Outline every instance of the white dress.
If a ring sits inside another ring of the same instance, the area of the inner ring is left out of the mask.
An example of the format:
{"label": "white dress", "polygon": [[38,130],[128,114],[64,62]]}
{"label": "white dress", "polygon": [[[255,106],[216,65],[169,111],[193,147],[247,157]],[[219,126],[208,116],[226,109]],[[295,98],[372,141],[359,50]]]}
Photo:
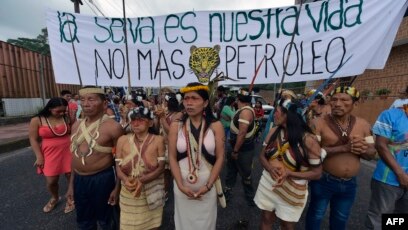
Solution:
{"label": "white dress", "polygon": [[[174,214],[175,220],[175,228],[178,230],[186,229],[187,230],[196,229],[205,230],[216,229],[217,209],[217,195],[214,187],[203,196],[201,200],[194,200],[190,199],[183,193],[179,189],[176,182],[174,180],[174,188],[175,210]],[[189,183],[186,178],[189,172],[189,165],[188,158],[181,159],[178,163],[179,164],[183,181],[183,185],[187,186],[194,191],[197,191],[206,184],[210,175],[210,170],[202,155],[198,175],[198,181],[194,184]],[[209,154],[214,155],[215,151],[215,136],[211,129],[208,129],[208,131],[204,138],[203,142],[206,149]],[[177,144],[177,151],[180,153],[186,152],[187,147],[186,144],[186,139],[182,129],[180,129],[178,133]]]}

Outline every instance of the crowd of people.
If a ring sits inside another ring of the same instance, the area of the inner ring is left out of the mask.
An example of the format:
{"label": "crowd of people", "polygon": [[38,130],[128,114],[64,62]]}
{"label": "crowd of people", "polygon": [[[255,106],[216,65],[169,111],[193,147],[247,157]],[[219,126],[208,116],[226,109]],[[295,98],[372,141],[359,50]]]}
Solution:
{"label": "crowd of people", "polygon": [[[166,87],[160,90],[158,97],[148,97],[142,88],[122,97],[94,86],[83,87],[76,95],[64,89],[59,97],[51,98],[46,105],[30,122],[29,135],[31,145],[36,158],[35,165],[39,174],[43,174],[51,197],[43,208],[43,212],[50,213],[60,201],[59,176],[64,174],[68,182],[64,212],[68,213],[75,210],[78,229],[121,229],[159,229],[163,218],[163,208],[169,195],[174,195],[174,221],[176,229],[216,229],[217,203],[224,207],[234,198],[236,179],[240,175],[247,205],[257,207],[261,210],[260,229],[270,229],[278,219],[282,229],[294,229],[302,214],[306,212],[306,229],[319,229],[327,208],[330,203],[330,229],[345,229],[357,191],[356,177],[360,169],[360,159],[371,160],[379,156],[371,184],[371,198],[365,224],[368,229],[381,229],[381,213],[408,213],[408,88],[403,92],[405,96],[379,115],[372,128],[366,120],[351,114],[359,100],[359,91],[353,87],[341,86],[334,89],[326,95],[320,93],[307,104],[290,90],[283,90],[278,94],[274,109],[264,126],[263,137],[257,134],[257,128],[263,117],[262,104],[251,105],[251,91],[242,87],[235,96],[229,96],[224,87],[218,87],[216,104],[211,105],[210,88],[200,83],[189,83],[178,92]],[[263,170],[258,187],[254,187],[253,162],[257,154]],[[258,139],[262,141],[261,153],[255,152]],[[225,169],[225,180],[221,181],[220,172]],[[307,211],[305,207],[310,193],[310,200]]]}

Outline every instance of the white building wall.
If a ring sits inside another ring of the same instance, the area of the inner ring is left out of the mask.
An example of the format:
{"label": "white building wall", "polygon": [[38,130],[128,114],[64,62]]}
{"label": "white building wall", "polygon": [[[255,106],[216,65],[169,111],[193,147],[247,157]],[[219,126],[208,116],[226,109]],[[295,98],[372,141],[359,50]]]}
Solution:
{"label": "white building wall", "polygon": [[[29,115],[33,115],[37,113],[44,107],[42,98],[2,98],[1,101],[3,105],[4,116],[18,116]],[[44,102],[47,103],[48,99]]]}

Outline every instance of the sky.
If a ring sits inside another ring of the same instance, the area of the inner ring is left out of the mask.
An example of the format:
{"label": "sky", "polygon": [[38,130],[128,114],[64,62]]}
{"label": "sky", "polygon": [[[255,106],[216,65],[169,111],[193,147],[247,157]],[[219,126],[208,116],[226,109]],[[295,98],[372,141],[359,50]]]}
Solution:
{"label": "sky", "polygon": [[[34,38],[40,34],[42,28],[46,27],[46,20],[45,16],[47,9],[59,10],[69,12],[74,12],[74,6],[71,0],[0,0],[0,40],[5,41],[8,39],[15,39],[19,37]],[[198,11],[251,9],[262,8],[269,8],[292,5],[294,4],[294,0],[175,0],[171,1],[167,0],[126,0],[126,17],[156,16],[182,12],[192,10]],[[107,17],[123,17],[121,0],[82,0],[85,5],[81,5],[81,14],[102,16],[102,14]]]}

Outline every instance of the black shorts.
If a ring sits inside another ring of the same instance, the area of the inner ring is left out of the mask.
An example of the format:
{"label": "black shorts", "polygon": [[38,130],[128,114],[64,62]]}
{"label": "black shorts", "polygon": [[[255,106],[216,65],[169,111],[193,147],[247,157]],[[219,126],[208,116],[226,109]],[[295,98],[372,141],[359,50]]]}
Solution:
{"label": "black shorts", "polygon": [[113,206],[109,205],[108,202],[109,197],[115,186],[116,175],[113,167],[110,167],[96,174],[83,176],[75,174],[74,179],[74,196],[77,219],[77,222],[79,229],[96,229],[98,222],[102,229],[110,229],[113,212]]}

